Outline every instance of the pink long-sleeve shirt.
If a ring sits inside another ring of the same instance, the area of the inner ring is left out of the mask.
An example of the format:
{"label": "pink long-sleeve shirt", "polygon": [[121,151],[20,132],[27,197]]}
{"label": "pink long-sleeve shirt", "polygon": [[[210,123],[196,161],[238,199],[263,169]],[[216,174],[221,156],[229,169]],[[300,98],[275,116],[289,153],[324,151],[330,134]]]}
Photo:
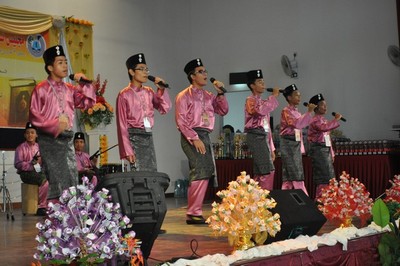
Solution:
{"label": "pink long-sleeve shirt", "polygon": [[25,141],[18,146],[15,151],[14,161],[14,165],[17,170],[17,173],[28,171],[34,171],[34,168],[31,162],[34,156],[36,155],[40,155],[38,143],[30,144],[29,143]]}
{"label": "pink long-sleeve shirt", "polygon": [[[307,138],[309,142],[320,143],[325,143],[325,135],[329,135],[330,131],[340,126],[339,122],[335,119],[329,121],[322,115],[315,115],[312,119],[309,125],[308,134]],[[332,156],[333,159],[335,155],[332,145],[330,147],[330,152]]]}
{"label": "pink long-sleeve shirt", "polygon": [[122,159],[134,154],[134,151],[130,143],[128,128],[137,128],[144,129],[144,119],[146,116],[150,123],[151,129],[154,125],[154,110],[157,110],[163,115],[170,111],[171,107],[171,101],[167,90],[158,89],[155,93],[151,87],[143,86],[140,88],[135,87],[132,83],[119,92],[117,99],[116,107],[117,127],[120,158]]}
{"label": "pink long-sleeve shirt", "polygon": [[63,114],[67,115],[69,119],[69,125],[72,129],[74,118],[74,112],[75,108],[83,109],[87,109],[93,106],[96,101],[95,89],[93,85],[89,84],[74,86],[72,84],[63,82],[57,82],[49,77],[48,79],[43,81],[36,85],[31,97],[30,112],[29,118],[33,125],[34,125],[41,131],[57,137],[57,133],[59,124],[59,116]]}
{"label": "pink long-sleeve shirt", "polygon": [[282,110],[281,115],[280,135],[294,135],[295,133],[295,129],[301,129],[307,126],[310,122],[312,118],[312,116],[310,112],[306,112],[305,114],[301,115],[301,114],[296,107],[297,106],[289,105]]}
{"label": "pink long-sleeve shirt", "polygon": [[94,166],[90,159],[90,155],[88,153],[79,151],[76,151],[75,154],[77,164],[77,168],[78,172],[83,171],[86,169],[92,169]]}
{"label": "pink long-sleeve shirt", "polygon": [[312,119],[309,125],[308,134],[308,141],[313,142],[324,143],[325,141],[325,135],[329,134],[330,131],[340,126],[339,122],[335,119],[329,121],[322,115],[315,115]]}
{"label": "pink long-sleeve shirt", "polygon": [[[209,130],[210,132],[214,130],[215,114],[223,116],[227,114],[229,110],[228,102],[225,96],[217,96],[206,90],[197,88],[191,85],[179,93],[176,98],[175,113],[175,118],[178,130],[182,133],[189,142],[199,139],[198,135],[194,130],[194,128],[201,128]],[[204,120],[204,116],[208,118]]]}
{"label": "pink long-sleeve shirt", "polygon": [[270,113],[277,108],[279,104],[275,96],[270,95],[267,99],[263,100],[259,95],[252,95],[247,97],[245,107],[245,126],[244,130],[246,133],[246,129],[263,128],[264,126],[264,120],[266,120],[269,126]]}

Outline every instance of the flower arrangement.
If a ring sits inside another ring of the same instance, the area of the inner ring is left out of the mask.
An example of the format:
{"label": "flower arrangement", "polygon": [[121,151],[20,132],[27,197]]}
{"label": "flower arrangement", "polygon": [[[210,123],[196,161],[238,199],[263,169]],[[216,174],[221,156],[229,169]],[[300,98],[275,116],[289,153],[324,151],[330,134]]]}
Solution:
{"label": "flower arrangement", "polygon": [[281,229],[280,214],[272,214],[269,210],[276,206],[275,200],[269,197],[269,191],[259,187],[257,182],[243,171],[236,181],[230,182],[228,189],[217,192],[217,196],[223,199],[221,203],[212,202],[212,215],[206,221],[213,230],[215,235],[227,235],[230,245],[237,249],[244,250],[256,245],[262,245],[270,234],[273,238]]}
{"label": "flower arrangement", "polygon": [[395,175],[393,180],[389,180],[390,184],[391,182],[391,187],[388,189],[386,189],[385,194],[384,202],[390,202],[392,201],[400,203],[400,175]]}
{"label": "flower arrangement", "polygon": [[363,226],[371,215],[371,209],[374,201],[369,197],[369,193],[364,186],[359,180],[352,177],[343,170],[339,183],[334,177],[330,181],[328,187],[323,189],[321,197],[316,200],[320,204],[318,207],[320,211],[324,214],[327,219],[332,221],[337,220],[342,222],[341,226],[350,226],[353,217],[359,217]]}
{"label": "flower arrangement", "polygon": [[48,217],[43,222],[39,222],[36,226],[39,230],[36,240],[38,242],[37,251],[34,255],[34,258],[40,261],[46,261],[52,265],[68,264],[74,261],[82,265],[95,265],[104,261],[113,259],[117,256],[125,256],[131,259],[131,265],[143,265],[143,259],[140,249],[139,242],[135,237],[135,232],[131,231],[122,237],[121,230],[131,227],[129,218],[121,214],[120,208],[119,204],[112,204],[108,195],[108,190],[104,189],[98,192],[93,191],[94,188],[87,177],[83,177],[83,184],[75,187],[71,187],[63,192],[59,199],[60,203],[49,203]]}
{"label": "flower arrangement", "polygon": [[103,95],[104,95],[106,87],[108,81],[106,79],[100,86],[100,76],[98,73],[96,80],[93,84],[96,89],[96,102],[93,107],[86,110],[81,110],[81,115],[79,120],[81,124],[88,125],[91,129],[98,127],[100,124],[109,125],[114,117],[113,108],[105,99]]}

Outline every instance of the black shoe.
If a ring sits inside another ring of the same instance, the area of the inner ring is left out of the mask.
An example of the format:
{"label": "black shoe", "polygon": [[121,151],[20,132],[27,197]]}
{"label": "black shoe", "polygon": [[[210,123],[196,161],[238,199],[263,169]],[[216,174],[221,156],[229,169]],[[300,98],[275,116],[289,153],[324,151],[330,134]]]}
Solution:
{"label": "black shoe", "polygon": [[206,224],[204,217],[202,216],[187,215],[187,218],[186,223],[189,224]]}
{"label": "black shoe", "polygon": [[160,229],[158,234],[165,234],[168,232],[166,230],[162,229]]}
{"label": "black shoe", "polygon": [[46,216],[47,214],[46,208],[38,208],[36,214],[38,216]]}

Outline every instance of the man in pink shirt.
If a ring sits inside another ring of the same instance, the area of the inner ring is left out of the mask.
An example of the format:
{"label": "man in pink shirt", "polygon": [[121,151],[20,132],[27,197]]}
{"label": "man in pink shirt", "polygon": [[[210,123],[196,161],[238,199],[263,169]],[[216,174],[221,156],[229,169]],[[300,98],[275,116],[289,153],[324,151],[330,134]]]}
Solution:
{"label": "man in pink shirt", "polygon": [[76,161],[79,178],[80,178],[79,183],[81,183],[81,177],[86,176],[95,188],[98,182],[97,176],[99,176],[98,169],[96,165],[97,161],[97,157],[95,156],[91,160],[89,154],[84,151],[85,147],[85,137],[83,132],[76,132],[74,136],[74,144]]}
{"label": "man in pink shirt", "polygon": [[260,187],[264,189],[271,190],[273,189],[274,176],[274,167],[273,163],[274,157],[272,134],[269,122],[271,112],[277,108],[278,104],[277,97],[278,97],[280,88],[274,88],[272,94],[265,100],[261,98],[266,89],[263,77],[262,69],[249,71],[247,74],[247,84],[253,95],[247,96],[245,104],[245,123],[244,132],[247,133],[246,140],[248,146],[253,156],[253,169],[254,179],[259,182]]}
{"label": "man in pink shirt", "polygon": [[314,110],[315,114],[309,125],[308,132],[308,139],[310,146],[308,154],[311,157],[313,173],[313,179],[316,186],[316,198],[320,197],[323,188],[328,186],[330,179],[335,177],[334,166],[333,168],[334,155],[330,135],[330,131],[340,126],[339,121],[342,116],[336,112],[334,119],[328,121],[324,116],[327,111],[327,104],[322,94],[317,94],[310,99],[309,102],[317,106]]}
{"label": "man in pink shirt", "polygon": [[187,224],[204,224],[205,220],[202,214],[202,207],[209,179],[214,177],[215,168],[212,156],[212,149],[209,134],[214,128],[215,114],[223,116],[227,114],[229,109],[227,100],[222,89],[224,85],[218,81],[214,81],[214,87],[217,92],[217,96],[204,89],[207,84],[207,71],[199,57],[187,63],[184,70],[191,85],[179,93],[176,98],[175,114],[175,118],[178,129],[181,133],[181,146],[189,161],[189,165],[190,169],[189,178],[187,218],[186,220]]}
{"label": "man in pink shirt", "polygon": [[38,185],[39,187],[39,197],[38,208],[36,214],[40,216],[46,215],[47,201],[48,188],[49,184],[43,169],[42,168],[42,161],[38,143],[36,142],[37,136],[36,128],[32,124],[31,122],[27,122],[24,135],[26,141],[22,143],[16,148],[15,152],[14,165],[23,183]]}
{"label": "man in pink shirt", "polygon": [[131,165],[131,169],[134,168],[138,171],[157,171],[157,165],[152,130],[154,123],[154,118],[155,110],[164,115],[170,111],[171,107],[171,102],[168,91],[161,85],[166,83],[160,78],[156,76],[154,82],[157,87],[157,92],[150,87],[142,85],[148,81],[149,73],[144,54],[140,53],[132,56],[127,59],[126,64],[130,80],[129,85],[120,91],[117,98],[116,109],[118,140],[120,158],[128,161]]}
{"label": "man in pink shirt", "polygon": [[57,45],[47,49],[44,53],[43,57],[45,64],[45,69],[48,74],[48,78],[36,85],[32,93],[30,108],[30,121],[37,127],[38,133],[38,141],[40,148],[49,183],[49,188],[48,199],[57,201],[59,197],[65,189],[78,184],[78,176],[73,141],[74,134],[72,130],[75,113],[75,108],[83,109],[87,109],[93,106],[96,101],[95,88],[91,83],[83,83],[82,80],[88,80],[83,73],[75,73],[74,80],[82,82],[75,86],[62,80],[68,76],[68,63],[62,46]]}
{"label": "man in pink shirt", "polygon": [[280,143],[282,164],[282,190],[287,189],[302,189],[307,196],[308,193],[304,184],[304,175],[302,159],[302,155],[305,151],[302,138],[302,129],[308,125],[311,120],[313,111],[316,105],[312,103],[308,104],[308,109],[306,113],[302,115],[298,110],[297,107],[300,103],[301,95],[296,85],[293,84],[285,88],[283,94],[289,106],[284,107],[281,113]]}

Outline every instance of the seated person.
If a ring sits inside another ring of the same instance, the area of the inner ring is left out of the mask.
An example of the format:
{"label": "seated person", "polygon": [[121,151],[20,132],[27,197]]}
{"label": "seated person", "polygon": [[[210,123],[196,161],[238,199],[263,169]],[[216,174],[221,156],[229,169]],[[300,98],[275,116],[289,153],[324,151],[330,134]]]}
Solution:
{"label": "seated person", "polygon": [[39,192],[38,207],[36,215],[42,216],[46,215],[47,202],[48,188],[49,185],[45,174],[42,168],[42,162],[38,143],[36,142],[37,136],[36,128],[32,124],[31,122],[27,122],[24,135],[26,141],[22,143],[16,148],[14,161],[14,165],[23,183],[31,184],[39,186]]}
{"label": "seated person", "polygon": [[96,167],[97,161],[97,156],[94,156],[92,160],[91,161],[90,156],[88,153],[84,152],[85,144],[85,140],[84,133],[80,132],[76,132],[74,136],[74,144],[76,160],[80,183],[82,182],[81,179],[84,176],[88,177],[91,183],[96,187],[96,186],[98,182],[97,178],[98,174],[98,168]]}

